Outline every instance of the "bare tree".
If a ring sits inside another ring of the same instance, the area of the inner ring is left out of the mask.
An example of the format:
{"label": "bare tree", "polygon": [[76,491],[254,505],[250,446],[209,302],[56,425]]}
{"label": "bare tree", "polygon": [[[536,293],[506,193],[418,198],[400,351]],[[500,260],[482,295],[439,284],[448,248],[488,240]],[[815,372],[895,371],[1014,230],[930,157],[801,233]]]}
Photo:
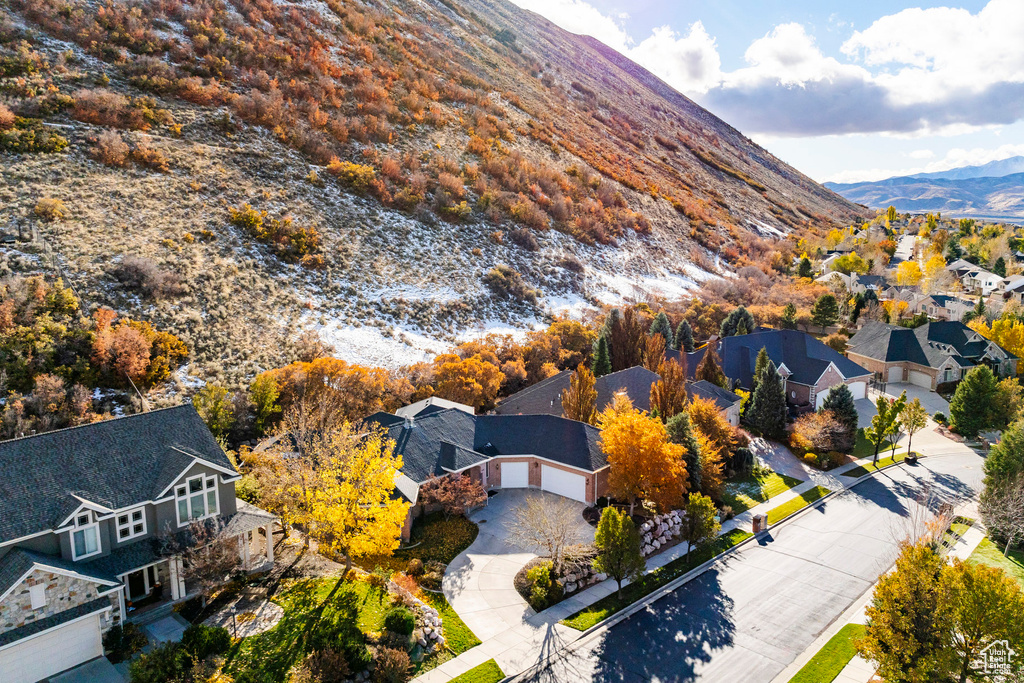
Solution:
{"label": "bare tree", "polygon": [[179,556],[182,560],[184,580],[199,588],[204,608],[209,596],[215,589],[224,584],[239,567],[241,563],[237,536],[230,536],[226,533],[223,520],[216,519],[194,520],[183,530],[173,534],[168,530],[161,539],[163,554]]}
{"label": "bare tree", "polygon": [[538,547],[544,549],[551,560],[556,574],[561,575],[564,562],[563,554],[566,548],[582,541],[578,523],[581,513],[578,505],[564,498],[553,499],[549,496],[528,495],[518,507],[513,511],[510,529],[515,540],[526,547]]}
{"label": "bare tree", "polygon": [[1024,538],[1024,475],[1017,476],[994,486],[987,486],[980,497],[979,510],[983,519],[990,532],[1006,538],[1003,556],[1007,555],[1015,540]]}

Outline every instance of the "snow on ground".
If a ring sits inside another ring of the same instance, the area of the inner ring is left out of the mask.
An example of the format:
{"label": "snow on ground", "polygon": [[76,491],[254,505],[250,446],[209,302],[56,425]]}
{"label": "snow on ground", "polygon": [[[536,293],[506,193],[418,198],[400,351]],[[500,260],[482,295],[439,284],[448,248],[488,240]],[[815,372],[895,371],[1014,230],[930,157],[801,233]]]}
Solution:
{"label": "snow on ground", "polygon": [[318,324],[310,327],[318,332],[324,342],[335,348],[335,356],[349,362],[363,365],[384,367],[390,369],[429,360],[450,348],[450,344],[401,328],[383,329],[371,326],[357,327],[333,321],[322,325]]}
{"label": "snow on ground", "polygon": [[587,312],[597,310],[597,307],[581,296],[574,294],[567,294],[558,296],[546,296],[541,299],[541,305],[544,310],[554,315],[561,316],[577,320],[582,319]]}
{"label": "snow on ground", "polygon": [[716,276],[688,263],[682,270],[683,274],[670,274],[630,276],[600,273],[595,273],[597,281],[594,296],[604,304],[620,305],[629,300],[642,300],[651,296],[657,296],[667,299],[677,299],[685,297],[703,281]]}

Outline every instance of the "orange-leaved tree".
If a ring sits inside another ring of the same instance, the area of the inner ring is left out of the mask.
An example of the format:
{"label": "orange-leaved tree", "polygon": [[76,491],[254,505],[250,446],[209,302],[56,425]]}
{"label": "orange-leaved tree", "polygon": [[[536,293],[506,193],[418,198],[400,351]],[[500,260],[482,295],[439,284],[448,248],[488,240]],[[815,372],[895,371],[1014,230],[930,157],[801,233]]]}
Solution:
{"label": "orange-leaved tree", "polygon": [[582,362],[570,376],[570,387],[562,391],[561,400],[563,416],[569,419],[592,424],[596,421],[597,411],[597,392],[595,387],[596,379],[592,371]]}
{"label": "orange-leaved tree", "polygon": [[650,403],[652,410],[657,410],[657,416],[664,422],[683,410],[686,404],[687,396],[685,378],[685,356],[680,356],[684,359],[682,365],[674,359],[662,363],[658,371],[660,379],[651,386]]}
{"label": "orange-leaved tree", "polygon": [[688,487],[684,456],[686,452],[684,447],[670,442],[664,425],[660,420],[634,408],[628,398],[620,394],[609,407],[599,415],[598,424],[601,430],[600,444],[610,464],[609,487],[612,497],[630,501],[630,515],[636,503],[648,499],[663,511],[680,505]]}

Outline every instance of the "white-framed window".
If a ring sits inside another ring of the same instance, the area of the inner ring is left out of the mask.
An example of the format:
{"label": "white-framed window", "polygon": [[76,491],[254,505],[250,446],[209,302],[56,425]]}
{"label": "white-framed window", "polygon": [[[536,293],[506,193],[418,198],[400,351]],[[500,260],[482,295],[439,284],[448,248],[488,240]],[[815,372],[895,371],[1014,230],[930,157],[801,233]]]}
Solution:
{"label": "white-framed window", "polygon": [[98,524],[95,520],[92,512],[84,512],[76,516],[75,525],[71,532],[72,550],[73,560],[79,560],[100,553],[101,549],[99,539]]}
{"label": "white-framed window", "polygon": [[40,609],[46,606],[47,602],[45,592],[45,584],[35,584],[29,587],[29,592],[32,610]]}
{"label": "white-framed window", "polygon": [[182,526],[194,520],[207,518],[219,514],[219,497],[216,476],[197,475],[186,480],[184,484],[176,485],[175,492],[178,525]]}
{"label": "white-framed window", "polygon": [[116,515],[117,538],[119,542],[126,541],[146,534],[146,521],[144,508],[136,508]]}

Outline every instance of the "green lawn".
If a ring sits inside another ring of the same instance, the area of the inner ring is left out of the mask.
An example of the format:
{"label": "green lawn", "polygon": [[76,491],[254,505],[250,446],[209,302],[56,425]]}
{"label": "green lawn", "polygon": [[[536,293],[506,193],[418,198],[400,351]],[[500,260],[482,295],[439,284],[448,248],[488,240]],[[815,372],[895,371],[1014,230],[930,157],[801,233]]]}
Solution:
{"label": "green lawn", "polygon": [[957,516],[950,525],[950,531],[954,532],[958,536],[962,537],[971,527],[974,521],[972,519]]}
{"label": "green lawn", "polygon": [[423,601],[437,609],[442,620],[444,633],[448,647],[452,649],[456,655],[460,654],[482,643],[459,617],[442,594],[423,591]]}
{"label": "green lawn", "polygon": [[866,626],[859,624],[847,624],[823,646],[805,666],[791,679],[789,683],[829,683],[835,679],[842,670],[857,654],[854,642],[865,634]]}
{"label": "green lawn", "polygon": [[863,428],[859,428],[857,431],[856,443],[852,453],[853,456],[858,459],[872,456],[874,452],[874,445],[865,437]]}
{"label": "green lawn", "polygon": [[757,476],[751,474],[737,478],[726,483],[722,497],[724,504],[729,505],[735,514],[739,514],[801,483],[801,480],[772,472],[767,475]]}
{"label": "green lawn", "polygon": [[897,452],[895,456],[880,457],[877,463],[868,463],[843,473],[842,476],[856,478],[885,467],[904,460],[908,452]]}
{"label": "green lawn", "polygon": [[767,513],[769,524],[774,524],[780,521],[786,517],[811,504],[831,492],[829,489],[820,486],[816,486],[793,499],[774,508]]}
{"label": "green lawn", "polygon": [[993,542],[986,537],[968,559],[972,562],[997,567],[1002,569],[1014,578],[1024,587],[1024,552],[1017,550],[1011,550],[1008,557],[1003,556],[1003,548]]}
{"label": "green lawn", "polygon": [[504,674],[493,658],[452,679],[449,683],[496,683],[504,678]]}
{"label": "green lawn", "polygon": [[418,518],[414,521],[408,547],[396,550],[392,556],[383,558],[371,557],[359,564],[368,570],[378,567],[385,567],[393,571],[404,571],[410,559],[418,559],[423,562],[436,561],[448,564],[477,538],[479,528],[475,523],[462,516],[456,516],[446,521],[442,512],[436,512]]}
{"label": "green lawn", "polygon": [[613,593],[565,619],[561,623],[581,631],[585,631],[610,616],[648,595],[657,589],[732,547],[751,537],[750,533],[738,530],[733,530],[718,537],[714,542],[690,553],[689,558],[679,558],[645,575],[640,580],[623,587],[621,600]]}

